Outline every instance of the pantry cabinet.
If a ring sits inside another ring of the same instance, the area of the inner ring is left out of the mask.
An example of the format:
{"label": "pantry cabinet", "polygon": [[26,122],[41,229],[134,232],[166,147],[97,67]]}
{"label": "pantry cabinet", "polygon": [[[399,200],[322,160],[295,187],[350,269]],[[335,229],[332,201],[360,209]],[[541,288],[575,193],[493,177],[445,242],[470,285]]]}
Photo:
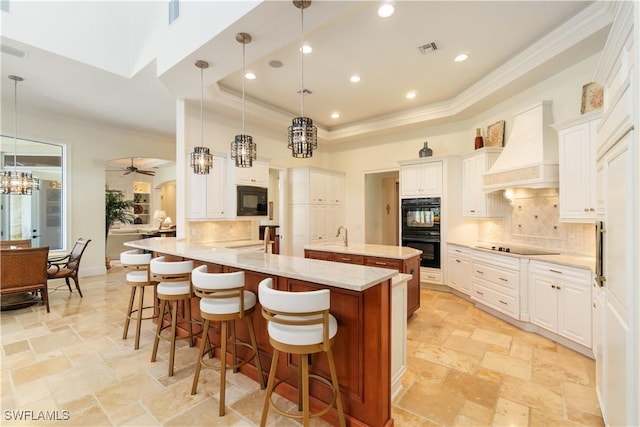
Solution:
{"label": "pantry cabinet", "polygon": [[213,159],[213,167],[208,175],[193,174],[191,170],[187,170],[186,187],[188,189],[187,198],[187,208],[186,213],[187,219],[216,219],[228,217],[226,208],[228,195],[227,190],[227,173],[226,169],[227,163],[226,156],[222,155],[214,154]]}
{"label": "pantry cabinet", "polygon": [[597,127],[600,121],[601,111],[596,111],[558,125],[554,126],[558,131],[559,139],[559,186],[560,220],[568,222],[593,222],[597,215],[596,189],[596,161]]}
{"label": "pantry cabinet", "polygon": [[447,257],[448,273],[448,285],[452,288],[469,296],[471,289],[471,264],[472,254],[470,249],[464,247],[453,245],[448,245]]}
{"label": "pantry cabinet", "polygon": [[487,172],[502,152],[502,148],[495,148],[489,147],[477,150],[471,154],[465,156],[462,162],[463,182],[462,209],[463,208],[463,217],[476,219],[501,218],[502,216],[503,197],[501,192],[486,193],[483,191],[484,173]]}
{"label": "pantry cabinet", "polygon": [[592,315],[591,274],[589,270],[569,267],[557,264],[532,260],[529,267],[530,317],[530,322],[591,349],[592,343]]}
{"label": "pantry cabinet", "polygon": [[289,206],[291,255],[303,257],[304,253],[303,245],[334,241],[339,240],[336,235],[338,228],[345,223],[344,196],[344,173],[313,167],[301,167],[288,169],[288,192]]}
{"label": "pantry cabinet", "polygon": [[443,191],[442,179],[443,175],[443,166],[442,161],[435,161],[431,160],[417,163],[409,163],[403,162],[400,171],[400,177],[401,197],[412,197],[441,195]]}

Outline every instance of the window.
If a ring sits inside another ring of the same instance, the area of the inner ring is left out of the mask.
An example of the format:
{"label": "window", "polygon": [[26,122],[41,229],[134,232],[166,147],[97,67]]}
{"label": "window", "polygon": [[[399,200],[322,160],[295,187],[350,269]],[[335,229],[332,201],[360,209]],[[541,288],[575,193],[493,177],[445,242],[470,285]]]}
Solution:
{"label": "window", "polygon": [[35,190],[32,195],[0,195],[0,238],[4,240],[25,239],[32,239],[32,246],[49,246],[51,250],[60,250],[65,248],[66,225],[65,217],[64,166],[64,146],[47,143],[21,139],[17,139],[15,149],[13,138],[1,136],[1,164],[2,170],[12,169],[16,166],[18,171],[27,171],[40,180],[40,190]]}

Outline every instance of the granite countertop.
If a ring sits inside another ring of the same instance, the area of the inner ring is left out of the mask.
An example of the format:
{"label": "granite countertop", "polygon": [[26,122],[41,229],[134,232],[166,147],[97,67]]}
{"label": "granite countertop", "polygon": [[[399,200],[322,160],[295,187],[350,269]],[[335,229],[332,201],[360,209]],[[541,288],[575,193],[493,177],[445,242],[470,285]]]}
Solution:
{"label": "granite countertop", "polygon": [[[595,268],[595,257],[576,254],[562,253],[551,255],[523,255],[505,252],[500,252],[489,249],[479,248],[478,245],[490,245],[486,242],[450,242],[448,244],[464,247],[475,250],[499,255],[541,261],[579,268],[588,269],[594,272]],[[513,245],[517,247],[522,245]]]}
{"label": "granite countertop", "polygon": [[349,264],[337,263],[289,256],[268,254],[263,252],[247,252],[239,251],[231,247],[225,247],[218,243],[190,243],[186,240],[167,237],[156,237],[152,238],[126,242],[126,246],[144,250],[153,251],[186,258],[254,271],[266,274],[286,277],[354,291],[363,291],[393,277],[398,274],[397,270]]}
{"label": "granite countertop", "polygon": [[371,256],[394,259],[399,259],[403,260],[415,257],[420,255],[422,251],[413,248],[407,247],[384,245],[370,244],[350,243],[346,246],[340,242],[332,242],[330,243],[313,244],[303,246],[304,249],[327,252],[339,253],[356,255]]}

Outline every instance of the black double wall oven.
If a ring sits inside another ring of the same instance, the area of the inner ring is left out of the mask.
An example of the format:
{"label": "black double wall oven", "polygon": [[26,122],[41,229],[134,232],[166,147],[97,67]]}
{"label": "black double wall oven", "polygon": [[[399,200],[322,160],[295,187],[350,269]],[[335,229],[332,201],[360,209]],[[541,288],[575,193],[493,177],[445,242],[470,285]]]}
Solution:
{"label": "black double wall oven", "polygon": [[420,263],[422,267],[441,268],[440,238],[440,217],[441,201],[439,197],[430,197],[428,198],[422,198],[402,199],[401,205],[402,215],[402,246],[411,247],[422,251]]}

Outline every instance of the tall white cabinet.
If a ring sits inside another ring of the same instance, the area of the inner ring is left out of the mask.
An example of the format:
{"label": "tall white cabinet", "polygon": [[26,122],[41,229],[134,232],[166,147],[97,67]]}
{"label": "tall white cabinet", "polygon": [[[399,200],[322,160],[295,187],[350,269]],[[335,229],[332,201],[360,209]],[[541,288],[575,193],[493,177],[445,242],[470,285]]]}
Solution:
{"label": "tall white cabinet", "polygon": [[600,121],[601,111],[595,111],[554,126],[558,130],[559,142],[559,186],[560,220],[567,222],[593,222],[596,217],[597,206],[596,197],[596,160],[597,128]]}
{"label": "tall white cabinet", "polygon": [[483,190],[484,180],[483,176],[490,168],[499,156],[502,151],[502,147],[487,147],[477,150],[465,156],[462,161],[463,185],[462,201],[463,217],[473,219],[502,218],[503,197],[501,192],[485,193]]}
{"label": "tall white cabinet", "polygon": [[288,169],[288,189],[291,255],[304,257],[304,245],[333,241],[337,240],[336,234],[339,227],[345,223],[344,197],[345,191],[344,173],[313,167],[302,167]]}
{"label": "tall white cabinet", "polygon": [[604,280],[603,289],[602,326],[596,329],[602,334],[597,340],[602,342],[602,355],[596,359],[597,389],[605,423],[609,425],[640,425],[640,295],[638,281],[640,275],[640,139],[637,132],[640,127],[640,72],[639,68],[640,52],[640,4],[636,1],[605,2],[614,17],[613,23],[595,75],[595,81],[604,86],[604,107],[602,119],[597,131],[598,186],[603,204],[603,215],[597,218],[602,221],[604,226],[602,263]]}

